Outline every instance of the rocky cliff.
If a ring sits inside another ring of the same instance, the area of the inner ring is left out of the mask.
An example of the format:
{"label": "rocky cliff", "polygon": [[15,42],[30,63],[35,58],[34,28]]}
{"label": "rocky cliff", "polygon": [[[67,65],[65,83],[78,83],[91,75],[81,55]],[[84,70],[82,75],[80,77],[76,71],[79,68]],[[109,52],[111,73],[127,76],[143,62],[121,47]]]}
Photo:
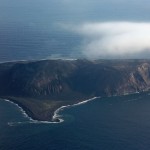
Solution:
{"label": "rocky cliff", "polygon": [[[63,104],[70,104],[78,102],[83,100],[89,98],[97,96],[104,96],[121,95],[129,93],[139,92],[149,90],[150,86],[150,60],[97,60],[93,61],[83,60],[74,60],[70,61],[64,60],[45,60],[43,61],[17,62],[11,63],[4,63],[0,64],[0,96],[3,97],[9,98],[29,109],[29,112],[35,116],[35,118],[42,120],[48,120],[47,117],[49,114],[49,109],[55,110],[59,105],[59,107]],[[42,106],[41,112],[39,114],[38,109]],[[46,116],[44,112],[45,119],[43,116],[43,109],[47,114]],[[38,107],[34,112],[32,107],[36,108],[38,103]],[[36,111],[38,112],[40,117],[38,117]]]}

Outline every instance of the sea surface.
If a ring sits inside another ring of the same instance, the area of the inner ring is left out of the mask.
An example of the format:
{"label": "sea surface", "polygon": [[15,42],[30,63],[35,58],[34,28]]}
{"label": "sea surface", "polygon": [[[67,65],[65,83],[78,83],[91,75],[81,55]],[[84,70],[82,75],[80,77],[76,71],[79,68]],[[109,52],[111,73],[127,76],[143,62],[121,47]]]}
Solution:
{"label": "sea surface", "polygon": [[[124,96],[105,98],[100,98],[78,106],[64,109],[60,113],[65,121],[57,124],[51,123],[35,123],[30,121],[20,110],[17,106],[4,100],[0,100],[0,150],[150,150],[150,95],[147,93]],[[76,33],[71,31],[68,25],[72,25],[77,26],[84,23],[120,21],[143,22],[150,22],[150,1],[146,0],[81,0],[83,1],[77,0],[0,0],[0,62],[23,60],[33,60],[57,58],[84,58],[82,51],[82,45],[85,42],[83,37]]]}
{"label": "sea surface", "polygon": [[77,33],[73,32],[69,25],[76,27],[84,23],[89,23],[112,22],[118,21],[141,22],[149,22],[150,20],[149,16],[150,10],[150,1],[146,0],[105,0],[40,0],[0,0],[0,62],[20,60],[35,60],[53,58],[83,58],[85,57],[82,51],[82,47],[86,41],[86,39]]}
{"label": "sea surface", "polygon": [[135,94],[131,95],[114,97],[104,98],[99,98],[81,105],[64,109],[60,114],[65,121],[61,123],[53,124],[55,123],[33,123],[27,118],[23,114],[17,106],[9,102],[3,101],[5,100],[0,100],[0,150],[39,150],[149,150],[150,148],[150,95],[147,93],[143,93],[141,94]]}

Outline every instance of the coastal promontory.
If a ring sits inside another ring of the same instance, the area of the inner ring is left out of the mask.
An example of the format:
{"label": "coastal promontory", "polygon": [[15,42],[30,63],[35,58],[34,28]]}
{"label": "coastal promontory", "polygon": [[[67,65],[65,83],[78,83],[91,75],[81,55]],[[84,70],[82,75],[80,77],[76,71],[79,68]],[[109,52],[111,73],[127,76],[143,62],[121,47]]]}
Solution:
{"label": "coastal promontory", "polygon": [[62,106],[67,105],[71,105],[85,100],[94,97],[101,97],[117,95],[121,95],[133,93],[146,91],[150,89],[150,60],[63,60],[60,59],[56,60],[51,60],[29,61],[24,61],[1,63],[0,66],[0,98],[8,99],[21,106],[26,112],[30,116],[34,119],[44,121],[51,121],[55,110]]}

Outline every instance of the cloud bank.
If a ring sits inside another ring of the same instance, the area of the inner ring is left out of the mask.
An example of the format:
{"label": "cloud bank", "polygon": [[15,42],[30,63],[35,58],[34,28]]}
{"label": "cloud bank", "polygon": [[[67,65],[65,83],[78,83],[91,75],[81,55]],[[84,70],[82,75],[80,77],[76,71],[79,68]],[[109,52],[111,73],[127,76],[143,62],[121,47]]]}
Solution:
{"label": "cloud bank", "polygon": [[130,55],[134,56],[134,54],[141,54],[145,52],[150,52],[150,23],[145,23],[125,22],[107,22],[103,23],[87,23],[80,25],[71,27],[73,31],[79,34],[83,37],[83,41],[81,47],[82,53],[88,57],[96,58],[100,58],[105,57],[105,58],[110,57],[119,57],[130,56]]}

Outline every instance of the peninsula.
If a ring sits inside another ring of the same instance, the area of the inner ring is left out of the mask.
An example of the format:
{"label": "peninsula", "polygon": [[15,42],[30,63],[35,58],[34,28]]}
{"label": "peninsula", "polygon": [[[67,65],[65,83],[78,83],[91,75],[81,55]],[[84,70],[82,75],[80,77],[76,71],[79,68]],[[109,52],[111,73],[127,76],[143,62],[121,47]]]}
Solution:
{"label": "peninsula", "polygon": [[132,93],[146,91],[150,90],[150,60],[63,60],[57,59],[59,60],[52,60],[30,61],[23,61],[3,63],[0,64],[0,97],[12,101],[20,106],[25,110],[28,115],[34,119],[41,121],[52,121],[52,116],[54,115],[54,111],[63,106],[68,105],[72,105],[94,97],[102,97],[116,95],[123,95],[128,93]]}

